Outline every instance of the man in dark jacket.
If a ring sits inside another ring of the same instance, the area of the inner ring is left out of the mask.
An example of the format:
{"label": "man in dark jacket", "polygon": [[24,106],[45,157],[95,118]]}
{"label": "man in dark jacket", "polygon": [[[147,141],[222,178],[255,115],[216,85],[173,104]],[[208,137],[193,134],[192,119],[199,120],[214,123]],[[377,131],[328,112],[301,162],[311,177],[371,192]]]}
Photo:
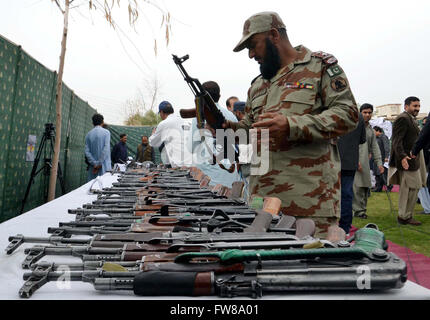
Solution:
{"label": "man in dark jacket", "polygon": [[359,121],[356,129],[348,134],[343,136],[338,140],[337,145],[339,150],[341,161],[341,217],[339,221],[339,227],[342,228],[348,235],[353,218],[352,210],[353,192],[353,186],[355,174],[358,168],[359,158],[359,144],[362,144],[366,142],[366,135],[364,119],[360,113],[359,115]]}
{"label": "man in dark jacket", "polygon": [[[384,163],[387,162],[390,154],[390,143],[388,137],[384,134],[384,130],[381,128],[377,126],[373,127],[375,134],[376,138],[381,154],[381,158]],[[383,186],[387,184],[387,180],[388,172],[386,169],[382,175],[378,170],[374,170],[374,172],[376,180],[376,185],[374,190],[372,191],[377,192],[381,192],[383,188]]]}
{"label": "man in dark jacket", "polygon": [[150,146],[148,142],[148,137],[146,136],[142,136],[142,143],[138,145],[136,155],[136,161],[141,163],[145,161],[151,161],[155,164],[155,156],[153,147]]}
{"label": "man in dark jacket", "polygon": [[417,140],[412,150],[412,157],[416,157],[420,152],[422,150],[424,154],[425,162],[427,169],[427,179],[426,183],[428,188],[423,188],[419,190],[418,197],[422,206],[424,210],[422,213],[426,214],[430,214],[430,173],[429,175],[430,169],[430,163],[429,159],[430,149],[430,124],[428,121],[424,124],[424,120],[423,123],[424,125]]}
{"label": "man in dark jacket", "polygon": [[[417,141],[416,141],[412,150],[412,155],[416,157],[420,152],[422,149],[424,154],[426,166],[429,167],[430,163],[429,161],[430,145],[430,123],[428,120],[425,125],[423,127],[420,133]],[[427,186],[430,190],[430,183],[428,180],[427,182]],[[430,116],[430,112],[427,118],[427,120]]]}
{"label": "man in dark jacket", "polygon": [[125,134],[120,134],[120,140],[114,147],[111,154],[112,162],[114,164],[116,163],[123,164],[127,162],[128,152],[126,143],[127,141],[127,135]]}
{"label": "man in dark jacket", "polygon": [[[408,224],[415,226],[421,225],[421,223],[413,218],[414,209],[418,196],[418,192],[425,181],[425,166],[422,154],[415,157],[412,156],[412,149],[419,135],[420,131],[416,119],[420,109],[420,100],[415,97],[410,97],[405,100],[405,111],[397,117],[393,125],[392,144],[389,173],[389,183],[400,185],[399,198],[398,222],[405,225]],[[423,169],[420,162],[423,162]]]}

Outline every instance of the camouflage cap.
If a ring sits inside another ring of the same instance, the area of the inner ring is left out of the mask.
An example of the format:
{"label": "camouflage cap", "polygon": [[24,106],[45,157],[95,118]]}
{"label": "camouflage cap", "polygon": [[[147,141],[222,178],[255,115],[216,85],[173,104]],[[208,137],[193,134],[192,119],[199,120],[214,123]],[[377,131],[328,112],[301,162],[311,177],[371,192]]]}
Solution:
{"label": "camouflage cap", "polygon": [[244,49],[246,45],[246,41],[253,35],[259,33],[265,32],[270,30],[273,28],[277,29],[282,28],[286,28],[282,20],[279,15],[275,12],[261,12],[256,14],[255,14],[246,20],[244,24],[243,31],[243,37],[233,50],[234,52],[238,52]]}

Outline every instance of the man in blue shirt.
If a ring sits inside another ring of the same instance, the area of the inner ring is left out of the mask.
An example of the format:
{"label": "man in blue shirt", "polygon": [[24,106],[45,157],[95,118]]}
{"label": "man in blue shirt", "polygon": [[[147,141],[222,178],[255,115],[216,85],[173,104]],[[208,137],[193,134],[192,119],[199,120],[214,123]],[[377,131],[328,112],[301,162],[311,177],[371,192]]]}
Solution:
{"label": "man in blue shirt", "polygon": [[92,120],[94,127],[91,131],[88,132],[85,138],[85,155],[89,163],[88,174],[88,181],[102,175],[107,171],[111,170],[110,147],[110,132],[102,127],[104,123],[104,117],[100,114],[96,114],[92,116]]}
{"label": "man in blue shirt", "polygon": [[120,140],[114,147],[111,154],[112,162],[114,165],[116,163],[123,164],[127,162],[128,153],[127,144],[126,146],[127,139],[127,135],[125,134],[120,134]]}

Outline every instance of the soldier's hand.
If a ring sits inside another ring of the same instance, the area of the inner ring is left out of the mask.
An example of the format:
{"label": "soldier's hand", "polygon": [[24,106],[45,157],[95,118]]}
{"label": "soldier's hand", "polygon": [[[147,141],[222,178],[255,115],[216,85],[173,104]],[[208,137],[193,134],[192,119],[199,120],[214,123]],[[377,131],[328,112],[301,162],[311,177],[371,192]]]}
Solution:
{"label": "soldier's hand", "polygon": [[258,129],[258,137],[257,142],[258,144],[267,142],[261,140],[261,130],[265,129],[269,131],[269,150],[274,151],[279,150],[281,146],[287,142],[287,137],[289,133],[289,126],[287,118],[283,115],[279,113],[266,113],[259,116],[256,121],[251,127]]}
{"label": "soldier's hand", "polygon": [[228,120],[226,121],[222,124],[222,128],[225,129],[231,128],[231,121]]}
{"label": "soldier's hand", "polygon": [[406,156],[406,157],[402,159],[401,163],[404,170],[408,170],[409,169],[409,165],[408,160],[410,160],[412,159],[408,156]]}
{"label": "soldier's hand", "polygon": [[362,172],[363,169],[361,164],[359,161],[358,166],[358,171],[361,172]]}
{"label": "soldier's hand", "polygon": [[379,166],[378,166],[380,174],[383,174],[385,170],[383,166],[381,165]]}

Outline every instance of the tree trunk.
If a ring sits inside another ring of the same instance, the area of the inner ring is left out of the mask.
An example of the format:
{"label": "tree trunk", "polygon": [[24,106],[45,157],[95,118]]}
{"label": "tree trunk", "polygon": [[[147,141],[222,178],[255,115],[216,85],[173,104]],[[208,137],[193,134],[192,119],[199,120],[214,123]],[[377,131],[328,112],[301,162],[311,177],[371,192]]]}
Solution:
{"label": "tree trunk", "polygon": [[48,198],[48,202],[55,199],[56,184],[57,178],[57,173],[60,153],[61,137],[62,106],[62,79],[64,66],[66,47],[68,28],[69,0],[65,0],[64,21],[63,33],[62,37],[61,48],[60,60],[56,88],[56,130],[54,150],[54,155],[52,161],[52,166],[50,174],[49,185]]}

